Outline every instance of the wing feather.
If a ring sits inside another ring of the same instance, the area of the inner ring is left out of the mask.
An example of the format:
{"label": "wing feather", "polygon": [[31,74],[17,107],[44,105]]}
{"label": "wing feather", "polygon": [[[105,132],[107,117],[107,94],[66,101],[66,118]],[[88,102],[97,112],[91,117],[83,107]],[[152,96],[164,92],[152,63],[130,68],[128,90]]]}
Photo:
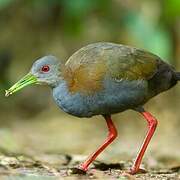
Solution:
{"label": "wing feather", "polygon": [[65,64],[66,69],[68,69],[67,74],[69,85],[70,89],[75,92],[79,91],[83,91],[90,92],[99,90],[103,88],[103,81],[105,77],[111,78],[118,82],[125,80],[148,80],[156,73],[158,65],[159,57],[151,53],[142,50],[127,46],[111,43],[94,43],[96,44],[91,44],[82,48],[73,54]]}

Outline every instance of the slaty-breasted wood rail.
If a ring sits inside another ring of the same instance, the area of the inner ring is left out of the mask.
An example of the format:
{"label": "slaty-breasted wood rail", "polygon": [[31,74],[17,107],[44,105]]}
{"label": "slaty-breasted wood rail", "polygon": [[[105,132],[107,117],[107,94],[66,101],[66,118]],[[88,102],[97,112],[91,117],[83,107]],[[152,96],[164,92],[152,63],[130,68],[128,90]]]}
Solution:
{"label": "slaty-breasted wood rail", "polygon": [[28,85],[33,84],[43,84],[51,86],[53,97],[58,106],[64,111],[72,115],[79,117],[91,117],[97,115],[102,115],[106,121],[109,133],[104,143],[79,166],[81,170],[86,171],[92,162],[117,136],[117,131],[110,115],[130,109],[139,112],[144,117],[148,124],[148,130],[146,136],[138,154],[130,171],[131,175],[138,172],[143,156],[150,141],[155,131],[157,124],[157,120],[148,112],[144,110],[143,105],[154,96],[169,89],[175,85],[180,78],[180,73],[175,71],[173,67],[164,62],[161,58],[147,51],[132,47],[113,43],[101,42],[85,46],[72,55],[65,64],[62,61],[51,55],[40,58],[34,63],[30,71],[27,75],[6,91],[6,97]]}

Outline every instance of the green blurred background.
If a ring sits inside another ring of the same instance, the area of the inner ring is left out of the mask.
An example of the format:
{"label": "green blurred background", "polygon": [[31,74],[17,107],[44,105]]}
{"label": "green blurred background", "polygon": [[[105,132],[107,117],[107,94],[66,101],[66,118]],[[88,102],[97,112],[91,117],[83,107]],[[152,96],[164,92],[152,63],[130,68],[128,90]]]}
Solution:
{"label": "green blurred background", "polygon": [[[52,99],[50,88],[36,86],[28,88],[9,98],[4,98],[4,91],[21,77],[28,72],[34,60],[40,57],[48,54],[52,54],[66,61],[70,55],[81,47],[93,42],[106,41],[125,44],[149,50],[163,58],[164,60],[173,65],[180,71],[180,0],[139,0],[135,1],[129,0],[35,0],[28,1],[24,0],[0,0],[0,124],[0,149],[7,152],[32,154],[43,153],[61,153],[82,154],[86,155],[92,152],[105,138],[107,131],[105,123],[102,117],[94,117],[90,119],[80,119],[66,114],[57,108]],[[162,156],[174,158],[179,161],[180,155],[179,151],[180,145],[180,114],[179,110],[180,104],[180,86],[177,85],[175,88],[153,99],[145,106],[159,121],[159,126],[146,155],[146,161],[151,162],[152,166],[157,163],[154,159]],[[118,139],[98,158],[116,162],[120,160],[128,159],[136,154],[147,129],[146,123],[140,115],[132,111],[129,111],[113,116],[114,121],[118,128],[119,134]]]}

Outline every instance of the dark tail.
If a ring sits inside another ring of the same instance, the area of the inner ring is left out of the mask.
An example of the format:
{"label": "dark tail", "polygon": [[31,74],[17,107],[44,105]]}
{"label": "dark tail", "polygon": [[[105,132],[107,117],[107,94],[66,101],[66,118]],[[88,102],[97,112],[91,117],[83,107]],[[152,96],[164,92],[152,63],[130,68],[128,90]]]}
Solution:
{"label": "dark tail", "polygon": [[175,72],[175,79],[178,81],[180,81],[180,72]]}

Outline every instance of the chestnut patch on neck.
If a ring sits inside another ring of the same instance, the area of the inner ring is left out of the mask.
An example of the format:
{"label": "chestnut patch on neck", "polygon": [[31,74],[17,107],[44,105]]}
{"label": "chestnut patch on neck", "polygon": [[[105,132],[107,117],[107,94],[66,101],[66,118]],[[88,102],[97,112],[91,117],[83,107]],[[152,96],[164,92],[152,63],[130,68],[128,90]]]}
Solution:
{"label": "chestnut patch on neck", "polygon": [[102,63],[102,61],[101,61],[97,63],[87,64],[82,64],[77,67],[66,67],[64,73],[64,78],[66,81],[68,85],[69,91],[72,93],[81,92],[79,93],[91,94],[103,89],[103,80],[105,75],[106,69],[106,65]]}

